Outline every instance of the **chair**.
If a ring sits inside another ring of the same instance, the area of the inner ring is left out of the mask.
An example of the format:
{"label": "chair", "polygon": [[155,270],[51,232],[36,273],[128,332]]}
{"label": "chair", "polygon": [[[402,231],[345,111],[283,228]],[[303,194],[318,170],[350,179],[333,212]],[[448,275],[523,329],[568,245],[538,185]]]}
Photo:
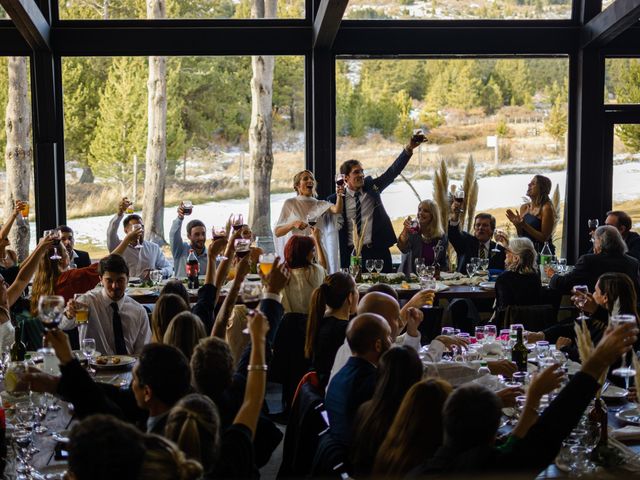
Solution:
{"label": "chair", "polygon": [[428,308],[422,307],[421,310],[424,316],[424,318],[418,329],[421,335],[421,345],[428,345],[436,337],[441,334],[442,326],[442,322],[444,310],[442,307],[434,307]]}
{"label": "chair", "polygon": [[550,326],[556,324],[556,311],[552,305],[528,305],[524,306],[514,305],[510,305],[504,311],[498,312],[498,324],[503,328],[507,328],[512,324],[522,324],[527,331],[541,331]]}

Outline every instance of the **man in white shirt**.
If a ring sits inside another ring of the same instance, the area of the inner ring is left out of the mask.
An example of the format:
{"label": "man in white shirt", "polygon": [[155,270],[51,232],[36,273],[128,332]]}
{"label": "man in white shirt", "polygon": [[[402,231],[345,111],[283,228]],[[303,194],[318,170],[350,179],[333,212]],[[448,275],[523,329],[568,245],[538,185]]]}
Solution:
{"label": "man in white shirt", "polygon": [[206,227],[202,221],[195,219],[188,222],[186,228],[188,242],[183,241],[181,230],[185,214],[184,207],[182,203],[178,208],[177,216],[171,225],[170,234],[170,241],[174,264],[174,270],[176,278],[182,278],[186,277],[186,262],[189,254],[189,250],[193,250],[199,263],[199,275],[205,275],[208,261],[207,254],[207,249],[205,245],[206,239]]}
{"label": "man in white shirt", "polygon": [[[126,263],[122,256],[113,254],[103,258],[100,262],[99,270],[102,288],[90,291],[83,295],[80,301],[89,307],[89,318],[85,338],[94,338],[96,343],[96,349],[105,355],[139,354],[151,338],[151,332],[147,312],[141,305],[124,294],[128,283],[129,271]],[[77,305],[74,300],[70,300],[60,326],[61,330],[75,327],[75,313]]]}
{"label": "man in white shirt", "polygon": [[[161,270],[165,278],[171,276],[173,269],[171,263],[167,261],[158,245],[149,241],[143,241],[139,246],[137,241],[129,245],[122,256],[125,260],[129,269],[129,275],[135,277],[148,278],[151,270]],[[134,227],[134,225],[140,225],[144,228],[142,219],[139,215],[133,214],[127,216],[122,220],[125,211],[130,202],[125,198],[119,203],[118,213],[110,220],[107,232],[107,246],[110,252],[114,250],[120,243],[120,239],[117,232],[120,222],[122,221],[125,233],[129,233]]]}

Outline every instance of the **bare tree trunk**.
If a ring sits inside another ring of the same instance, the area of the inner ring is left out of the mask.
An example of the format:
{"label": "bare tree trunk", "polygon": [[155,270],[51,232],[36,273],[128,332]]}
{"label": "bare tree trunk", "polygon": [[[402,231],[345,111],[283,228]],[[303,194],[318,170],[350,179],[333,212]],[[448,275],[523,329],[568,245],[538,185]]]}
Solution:
{"label": "bare tree trunk", "polygon": [[[32,145],[30,140],[31,126],[31,115],[28,94],[29,79],[27,71],[27,57],[8,57],[8,101],[5,120],[6,136],[6,150],[5,154],[6,170],[5,209],[5,218],[9,216],[14,207],[16,200],[29,201],[32,158]],[[19,227],[15,223],[9,235],[11,246],[16,250],[19,260],[22,261],[28,254],[30,234],[27,220],[24,226]]]}
{"label": "bare tree trunk", "polygon": [[[272,244],[271,239],[272,235],[270,217],[270,187],[272,170],[274,162],[272,148],[272,89],[275,58],[271,56],[252,56],[252,70],[253,74],[251,82],[252,104],[252,112],[249,133],[250,164],[249,175],[249,223],[254,234],[260,236],[262,248],[268,247]],[[276,8],[277,0],[252,0],[251,14],[253,18],[274,18],[276,14]]]}
{"label": "bare tree trunk", "polygon": [[[143,212],[145,228],[145,238],[160,244],[166,243],[164,239],[163,216],[165,191],[166,159],[166,121],[167,117],[166,78],[166,57],[160,56],[150,56],[149,61],[148,100],[148,140],[146,152],[146,165],[143,201]],[[165,18],[165,5],[164,0],[147,0],[147,18],[152,19]]]}

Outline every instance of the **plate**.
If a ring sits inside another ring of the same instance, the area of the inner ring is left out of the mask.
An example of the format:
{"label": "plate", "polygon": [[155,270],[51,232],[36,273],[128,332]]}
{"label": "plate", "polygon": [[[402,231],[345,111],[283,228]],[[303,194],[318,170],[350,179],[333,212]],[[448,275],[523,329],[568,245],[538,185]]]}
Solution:
{"label": "plate", "polygon": [[487,290],[494,290],[495,288],[495,282],[490,282],[486,281],[488,282],[483,282],[479,283],[480,288]]}
{"label": "plate", "polygon": [[628,392],[626,389],[612,385],[609,385],[606,390],[602,393],[602,397],[606,399],[621,399],[626,398]]}
{"label": "plate", "polygon": [[636,425],[640,425],[640,411],[637,405],[633,405],[616,413],[616,417],[622,421],[632,424]]}
{"label": "plate", "polygon": [[131,287],[126,289],[126,294],[132,296],[143,296],[154,295],[158,293],[154,290],[155,289],[149,288]]}
{"label": "plate", "polygon": [[[125,355],[108,355],[110,356],[97,357],[91,361],[91,366],[98,368],[119,368],[123,367],[128,366],[136,362],[136,359],[133,357]],[[106,358],[108,363],[98,363],[98,358]]]}
{"label": "plate", "polygon": [[246,280],[254,282],[258,282],[261,280],[259,275],[257,274],[247,274],[245,278]]}

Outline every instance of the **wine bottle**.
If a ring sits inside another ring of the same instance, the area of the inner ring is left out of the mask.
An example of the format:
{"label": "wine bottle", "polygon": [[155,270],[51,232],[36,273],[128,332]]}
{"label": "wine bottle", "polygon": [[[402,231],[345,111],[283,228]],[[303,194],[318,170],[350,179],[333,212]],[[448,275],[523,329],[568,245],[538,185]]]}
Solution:
{"label": "wine bottle", "polygon": [[15,329],[15,338],[13,343],[10,348],[10,361],[25,361],[25,356],[27,351],[26,346],[21,340],[22,334],[22,328],[20,322],[17,322]]}
{"label": "wine bottle", "polygon": [[195,289],[199,288],[199,281],[198,277],[199,273],[199,263],[197,258],[193,249],[190,248],[186,264],[186,272],[188,280],[188,289]]}
{"label": "wine bottle", "polygon": [[516,365],[519,372],[527,372],[527,363],[528,351],[523,341],[523,329],[518,327],[517,332],[517,338],[516,342],[512,348],[511,355],[512,353],[512,360]]}

